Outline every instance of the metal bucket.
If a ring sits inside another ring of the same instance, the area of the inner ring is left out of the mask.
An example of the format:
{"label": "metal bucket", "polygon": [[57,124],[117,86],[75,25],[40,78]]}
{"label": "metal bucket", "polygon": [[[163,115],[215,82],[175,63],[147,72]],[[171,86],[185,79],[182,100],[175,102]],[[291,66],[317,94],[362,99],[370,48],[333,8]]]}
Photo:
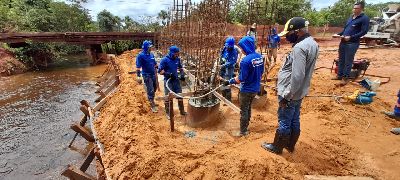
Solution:
{"label": "metal bucket", "polygon": [[188,126],[193,127],[209,127],[214,125],[218,123],[219,121],[219,111],[220,103],[219,99],[215,98],[211,98],[213,99],[189,99],[188,106],[188,117],[186,122]]}

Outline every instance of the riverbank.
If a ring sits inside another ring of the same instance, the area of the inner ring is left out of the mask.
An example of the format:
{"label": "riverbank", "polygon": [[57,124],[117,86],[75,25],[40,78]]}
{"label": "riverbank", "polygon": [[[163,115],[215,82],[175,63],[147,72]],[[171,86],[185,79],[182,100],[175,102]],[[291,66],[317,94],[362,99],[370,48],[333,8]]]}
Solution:
{"label": "riverbank", "polygon": [[87,99],[92,105],[97,97],[95,93],[97,76],[101,75],[106,67],[105,65],[91,66],[90,61],[86,56],[76,56],[72,57],[63,57],[67,59],[56,66],[43,71],[36,71],[5,77],[0,77],[0,180],[23,179],[64,179],[60,174],[65,168],[67,164],[79,164],[89,148],[88,143],[82,138],[78,137],[71,149],[68,148],[68,145],[74,135],[74,131],[70,130],[70,125],[78,121],[81,117],[81,112],[77,106],[82,99]]}
{"label": "riverbank", "polygon": [[[170,132],[168,121],[163,113],[163,101],[158,102],[160,109],[158,113],[151,113],[143,87],[135,81],[135,76],[127,73],[133,68],[132,62],[138,51],[127,52],[115,59],[121,70],[121,83],[117,91],[103,107],[95,126],[99,138],[105,147],[103,161],[111,179],[132,179],[136,178],[165,179],[281,179],[303,179],[305,175],[366,176],[378,179],[397,179],[400,175],[397,164],[400,160],[400,138],[389,132],[391,128],[400,126],[400,122],[388,118],[381,114],[381,110],[392,110],[395,102],[400,80],[398,68],[400,52],[396,49],[360,49],[357,58],[367,58],[373,62],[366,73],[391,77],[390,83],[381,85],[372,104],[363,106],[346,103],[339,104],[330,98],[304,98],[301,115],[302,133],[295,153],[291,154],[285,151],[281,157],[266,151],[260,146],[263,141],[272,142],[277,124],[276,112],[278,105],[276,98],[271,89],[268,95],[254,101],[250,129],[251,133],[247,137],[238,138],[231,136],[239,128],[239,115],[232,111],[226,106],[220,107],[220,121],[215,127],[194,129],[185,126],[185,118],[177,115],[175,127],[178,131]],[[334,76],[328,69],[319,69],[314,74],[309,95],[333,94],[340,95],[350,95],[357,89],[362,89],[358,84],[352,84],[339,88],[335,88],[335,81],[329,79]],[[321,54],[316,67],[330,67],[337,54],[337,44],[321,43]],[[281,48],[280,57],[291,48],[287,46]],[[233,102],[238,106],[237,96],[233,95]],[[274,70],[273,77],[279,67],[279,61]],[[162,92],[157,92],[156,96],[162,96]],[[238,92],[234,89],[233,94]]]}
{"label": "riverbank", "polygon": [[11,52],[3,48],[0,48],[0,77],[3,76],[7,76],[24,73],[25,72],[27,72],[28,68],[21,62],[17,59],[16,59],[14,54]]}

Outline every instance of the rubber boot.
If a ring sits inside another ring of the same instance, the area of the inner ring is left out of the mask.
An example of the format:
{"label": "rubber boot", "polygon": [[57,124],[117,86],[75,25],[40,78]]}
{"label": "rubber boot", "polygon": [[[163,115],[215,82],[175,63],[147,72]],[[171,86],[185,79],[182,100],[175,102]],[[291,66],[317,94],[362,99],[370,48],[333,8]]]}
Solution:
{"label": "rubber boot", "polygon": [[188,114],[184,111],[184,108],[183,99],[178,99],[178,105],[180,112],[180,114],[184,116],[184,115]]}
{"label": "rubber boot", "polygon": [[284,135],[279,134],[279,132],[277,129],[275,134],[274,141],[273,143],[268,143],[264,142],[261,146],[265,149],[273,153],[278,154],[282,154],[283,148],[287,146],[289,137]]}
{"label": "rubber boot", "polygon": [[153,113],[157,113],[158,111],[158,110],[154,101],[155,100],[150,100],[151,109]]}
{"label": "rubber boot", "polygon": [[166,116],[167,114],[167,119],[170,120],[170,115],[169,117],[170,110],[169,105],[169,101],[164,101],[165,110]]}
{"label": "rubber boot", "polygon": [[400,128],[392,128],[391,132],[396,135],[400,135]]}
{"label": "rubber boot", "polygon": [[295,146],[298,140],[300,135],[300,131],[294,132],[293,130],[290,137],[290,138],[288,142],[287,148],[286,146],[285,149],[286,149],[291,153],[293,153],[295,149]]}
{"label": "rubber boot", "polygon": [[330,79],[333,80],[342,80],[342,77],[337,76],[333,78]]}
{"label": "rubber boot", "polygon": [[339,86],[343,86],[347,85],[347,83],[351,80],[347,79],[349,78],[343,77],[341,81],[338,85]]}

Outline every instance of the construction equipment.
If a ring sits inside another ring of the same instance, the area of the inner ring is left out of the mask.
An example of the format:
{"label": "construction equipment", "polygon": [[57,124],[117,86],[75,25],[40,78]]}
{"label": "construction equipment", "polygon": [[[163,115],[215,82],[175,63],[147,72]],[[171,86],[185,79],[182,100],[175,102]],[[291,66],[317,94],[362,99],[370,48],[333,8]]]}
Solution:
{"label": "construction equipment", "polygon": [[388,9],[384,11],[382,11],[382,15],[381,17],[377,17],[371,18],[370,23],[370,28],[368,33],[364,36],[363,35],[362,41],[367,45],[384,44],[396,46],[399,46],[400,40],[400,4],[390,4],[389,6],[388,4]]}
{"label": "construction equipment", "polygon": [[[362,77],[365,75],[366,71],[368,68],[370,64],[370,61],[367,59],[362,59],[358,60],[354,60],[353,63],[352,69],[350,73],[350,78],[352,79],[356,79],[361,76]],[[334,71],[337,75],[339,67],[339,60],[337,59],[335,59],[332,64],[331,71],[331,72]]]}
{"label": "construction equipment", "polygon": [[360,90],[356,90],[352,95],[347,96],[343,96],[343,99],[349,102],[353,102],[352,103],[364,105],[369,104],[373,102],[373,97],[376,96],[376,93],[371,91],[369,92],[367,92],[361,93]]}

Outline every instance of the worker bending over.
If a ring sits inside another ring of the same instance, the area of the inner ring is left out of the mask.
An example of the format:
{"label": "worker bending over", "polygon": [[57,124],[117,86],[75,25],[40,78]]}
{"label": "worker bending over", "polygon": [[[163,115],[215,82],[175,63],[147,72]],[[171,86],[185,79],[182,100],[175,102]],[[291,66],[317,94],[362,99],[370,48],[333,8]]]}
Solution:
{"label": "worker bending over", "polygon": [[282,153],[283,148],[286,148],[289,152],[293,152],[297,141],[300,135],[300,111],[302,100],[309,92],[310,82],[313,74],[316,61],[318,57],[319,46],[318,45],[308,32],[308,21],[301,17],[294,17],[287,22],[283,31],[278,36],[286,36],[286,40],[293,44],[291,52],[287,56],[278,74],[277,87],[278,100],[279,104],[278,113],[278,128],[276,131],[273,143],[263,143],[262,147],[271,152],[278,154]]}
{"label": "worker bending over", "polygon": [[136,65],[137,81],[141,84],[144,79],[144,85],[147,95],[149,101],[151,106],[152,112],[156,112],[158,111],[156,105],[154,101],[155,93],[157,89],[158,82],[156,76],[157,64],[155,60],[154,54],[150,51],[152,51],[152,42],[147,40],[145,40],[142,45],[142,50],[138,55],[136,59]]}
{"label": "worker bending over", "polygon": [[[165,99],[165,111],[167,115],[168,119],[169,117],[169,112],[171,108],[170,106],[169,108],[169,100],[168,96],[170,92],[169,89],[175,93],[182,93],[182,90],[181,85],[179,80],[180,80],[184,81],[185,79],[183,68],[179,57],[179,48],[176,46],[172,46],[169,48],[169,52],[167,56],[166,56],[161,60],[158,72],[162,75],[164,75],[164,92],[166,98]],[[186,112],[184,110],[183,98],[177,98],[178,100],[178,104],[181,116],[182,115],[186,115]],[[179,77],[178,74],[178,69],[179,71]]]}
{"label": "worker bending over", "polygon": [[[232,77],[233,79],[235,65],[237,61],[239,52],[235,47],[235,39],[232,37],[228,37],[226,40],[225,45],[221,53],[221,76],[226,80],[230,80]],[[227,100],[231,101],[231,91],[230,86],[223,86],[222,89],[222,94]]]}
{"label": "worker bending over", "polygon": [[255,39],[249,36],[245,36],[240,40],[238,44],[245,56],[240,63],[240,69],[239,76],[224,82],[224,85],[235,84],[240,84],[240,90],[239,97],[241,114],[240,121],[240,131],[236,136],[244,136],[249,134],[248,128],[251,115],[251,105],[254,98],[260,89],[260,82],[264,69],[264,65],[263,58],[260,54],[256,53],[255,44]]}

